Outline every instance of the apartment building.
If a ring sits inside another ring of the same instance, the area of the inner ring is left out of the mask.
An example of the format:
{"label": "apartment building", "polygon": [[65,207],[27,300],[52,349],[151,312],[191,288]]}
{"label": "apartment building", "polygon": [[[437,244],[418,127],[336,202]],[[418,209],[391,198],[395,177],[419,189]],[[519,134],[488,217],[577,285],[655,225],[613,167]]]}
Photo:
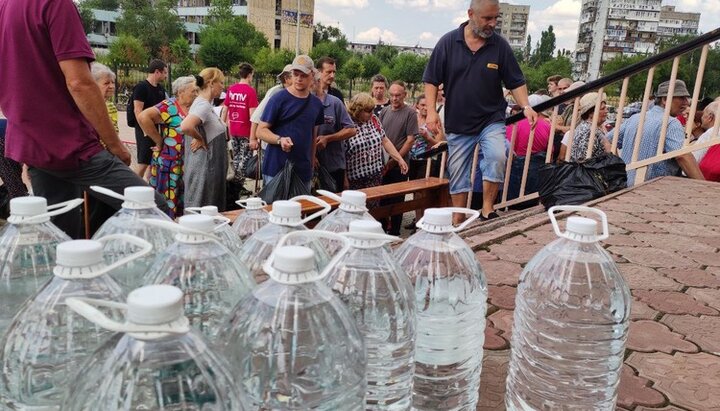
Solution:
{"label": "apartment building", "polygon": [[503,36],[510,44],[513,49],[522,50],[526,45],[527,27],[530,5],[520,5],[504,3],[500,2],[500,14],[495,31]]}
{"label": "apartment building", "polygon": [[677,35],[698,35],[699,22],[701,13],[684,12],[676,11],[674,6],[666,5],[661,7],[660,17],[658,29],[658,35],[661,39],[666,38],[670,38]]}

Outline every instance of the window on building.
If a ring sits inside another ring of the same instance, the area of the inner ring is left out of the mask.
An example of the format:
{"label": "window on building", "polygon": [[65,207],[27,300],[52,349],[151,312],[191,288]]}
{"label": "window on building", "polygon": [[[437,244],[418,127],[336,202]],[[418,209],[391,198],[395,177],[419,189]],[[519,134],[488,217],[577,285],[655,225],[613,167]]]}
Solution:
{"label": "window on building", "polygon": [[274,49],[280,49],[281,47],[281,40],[279,39],[275,39],[274,42]]}

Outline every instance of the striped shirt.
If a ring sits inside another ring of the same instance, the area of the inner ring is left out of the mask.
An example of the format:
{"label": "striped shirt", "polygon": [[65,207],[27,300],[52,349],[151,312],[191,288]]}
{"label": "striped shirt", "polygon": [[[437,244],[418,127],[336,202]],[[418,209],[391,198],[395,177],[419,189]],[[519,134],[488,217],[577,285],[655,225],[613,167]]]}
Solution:
{"label": "striped shirt", "polygon": [[[647,111],[641,140],[638,150],[638,161],[655,156],[657,152],[664,112],[664,108],[656,105]],[[619,132],[619,138],[622,142],[622,151],[621,156],[626,165],[631,162],[635,138],[639,124],[641,113],[637,113],[621,124]],[[683,147],[685,135],[683,127],[676,118],[670,117],[668,124],[665,143],[662,153],[672,152]],[[680,170],[679,164],[673,159],[658,162],[648,167],[646,175],[646,180],[661,176],[678,175]],[[635,169],[627,172],[629,184],[633,184],[635,179]]]}

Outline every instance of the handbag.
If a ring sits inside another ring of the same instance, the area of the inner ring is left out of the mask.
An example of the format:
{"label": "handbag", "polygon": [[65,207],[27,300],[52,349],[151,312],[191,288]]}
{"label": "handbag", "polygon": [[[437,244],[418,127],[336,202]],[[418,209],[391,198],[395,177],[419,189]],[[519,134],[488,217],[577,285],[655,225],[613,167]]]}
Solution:
{"label": "handbag", "polygon": [[226,142],[227,150],[226,149],[227,157],[227,162],[226,181],[232,181],[236,178],[236,174],[233,162],[234,153],[232,149],[232,144],[228,141]]}
{"label": "handbag", "polygon": [[262,150],[258,150],[258,153],[249,157],[244,166],[243,172],[245,177],[256,180],[260,179],[261,175],[260,168]]}
{"label": "handbag", "polygon": [[538,173],[539,187],[538,191],[541,203],[547,209],[555,205],[578,205],[620,190],[627,187],[627,179],[626,166],[621,158],[613,154],[607,153],[581,162],[568,162],[560,164],[554,164],[550,163],[540,166]]}

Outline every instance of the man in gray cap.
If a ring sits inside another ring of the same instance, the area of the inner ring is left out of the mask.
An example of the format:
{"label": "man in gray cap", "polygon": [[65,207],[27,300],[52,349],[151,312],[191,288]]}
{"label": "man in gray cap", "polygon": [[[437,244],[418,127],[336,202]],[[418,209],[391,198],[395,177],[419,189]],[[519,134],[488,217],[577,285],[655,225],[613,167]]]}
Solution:
{"label": "man in gray cap", "polygon": [[[684,144],[685,134],[683,126],[675,117],[682,113],[688,106],[690,94],[683,80],[676,80],[672,98],[668,99],[670,81],[666,81],[660,84],[655,95],[655,105],[647,111],[638,152],[637,161],[643,160],[657,155],[658,147],[665,108],[669,105],[670,110],[664,147],[660,153],[668,153],[682,148]],[[679,175],[681,169],[688,177],[696,179],[704,179],[696,161],[692,153],[687,153],[672,159],[658,162],[648,167],[645,181],[660,176]],[[623,147],[621,157],[626,164],[631,163],[635,141],[642,112],[634,115],[622,124],[618,134]],[[635,185],[635,170],[630,170],[628,174],[628,185]]]}
{"label": "man in gray cap", "polygon": [[[289,87],[292,83],[292,64],[287,64],[283,69],[283,71],[277,76],[278,84],[270,88],[251,116],[251,122],[250,147],[253,150],[258,150],[259,140],[256,135],[257,128],[260,121],[261,116],[271,97],[285,88]],[[264,144],[262,148],[266,148]]]}

